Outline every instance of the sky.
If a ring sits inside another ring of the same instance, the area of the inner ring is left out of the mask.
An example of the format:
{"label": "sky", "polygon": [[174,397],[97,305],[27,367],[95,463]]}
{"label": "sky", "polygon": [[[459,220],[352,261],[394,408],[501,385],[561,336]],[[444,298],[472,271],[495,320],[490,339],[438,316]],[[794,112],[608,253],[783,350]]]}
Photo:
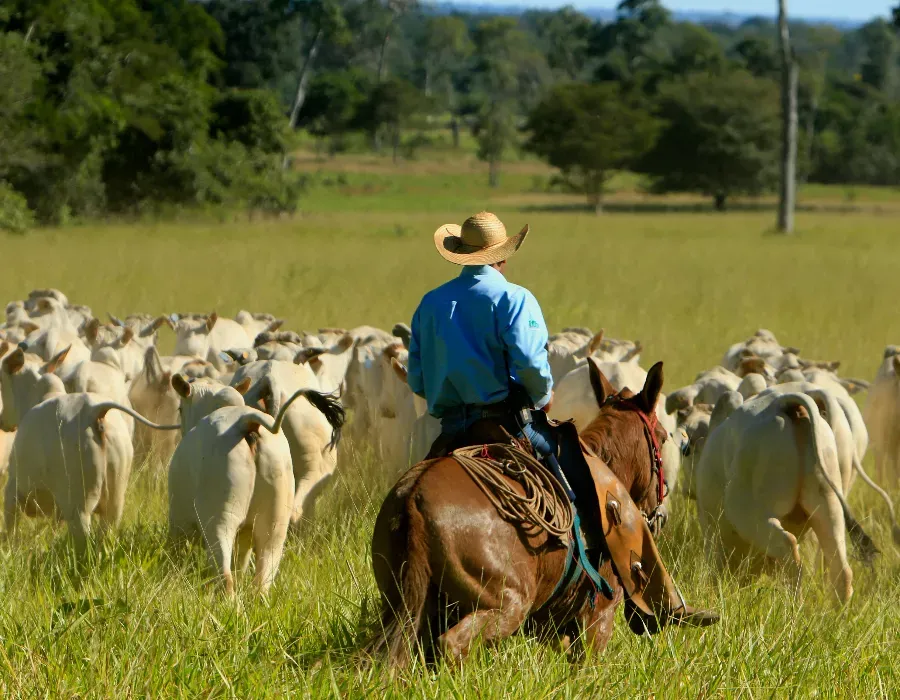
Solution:
{"label": "sky", "polygon": [[[867,20],[877,16],[886,16],[890,14],[890,8],[897,4],[897,0],[788,0],[788,11],[790,15],[797,17]],[[775,15],[777,4],[776,0],[663,0],[663,4],[672,11],[691,11],[731,12],[742,15]],[[545,7],[552,7],[570,4],[580,8],[595,7],[614,7],[618,0],[468,0],[480,4],[488,4]]]}

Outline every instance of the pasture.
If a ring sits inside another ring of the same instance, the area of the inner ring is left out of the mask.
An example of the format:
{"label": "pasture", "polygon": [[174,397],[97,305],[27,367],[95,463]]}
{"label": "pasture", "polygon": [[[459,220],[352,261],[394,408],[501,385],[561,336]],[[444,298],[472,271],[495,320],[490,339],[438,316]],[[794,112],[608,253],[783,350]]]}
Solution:
{"label": "pasture", "polygon": [[[885,344],[900,342],[897,307],[900,291],[897,193],[873,190],[848,194],[820,188],[802,192],[796,237],[782,238],[767,233],[775,219],[767,201],[750,202],[725,215],[699,210],[700,199],[660,200],[640,195],[624,180],[603,217],[584,212],[577,197],[534,191],[548,172],[531,162],[510,167],[498,192],[486,189],[483,169],[439,161],[395,168],[385,161],[359,160],[301,166],[320,171],[295,219],[249,222],[245,216],[153,223],[85,225],[0,238],[0,300],[18,299],[35,287],[54,286],[98,313],[212,311],[231,316],[240,308],[275,313],[292,329],[368,324],[387,328],[410,317],[421,294],[457,273],[435,253],[430,236],[437,227],[488,207],[500,216],[512,233],[527,222],[532,232],[507,274],[536,293],[552,331],[574,324],[606,329],[608,336],[642,340],[644,367],[664,359],[668,392],[719,361],[726,347],[764,326],[811,358],[842,361],[841,375],[872,380]],[[42,521],[25,523],[19,547],[0,543],[0,693],[5,697],[320,697],[331,696],[502,697],[893,696],[900,685],[900,554],[892,547],[883,505],[858,483],[849,501],[883,552],[871,570],[853,561],[856,595],[845,610],[832,609],[808,546],[807,573],[799,598],[777,579],[749,580],[715,574],[707,564],[692,502],[673,496],[673,516],[660,542],[664,557],[689,602],[720,610],[723,622],[705,630],[669,629],[652,640],[634,637],[620,619],[606,654],[571,667],[561,653],[519,635],[494,649],[478,649],[463,670],[416,667],[394,680],[352,664],[360,623],[373,621],[377,607],[368,554],[370,532],[382,496],[394,477],[373,460],[364,445],[356,445],[320,503],[317,523],[289,539],[279,577],[266,601],[245,590],[231,603],[205,586],[202,551],[172,551],[165,547],[165,469],[155,464],[136,467],[122,527],[87,568],[75,564],[64,532]],[[900,498],[897,474],[884,481],[894,499]],[[168,350],[173,336],[164,328],[160,345]]]}

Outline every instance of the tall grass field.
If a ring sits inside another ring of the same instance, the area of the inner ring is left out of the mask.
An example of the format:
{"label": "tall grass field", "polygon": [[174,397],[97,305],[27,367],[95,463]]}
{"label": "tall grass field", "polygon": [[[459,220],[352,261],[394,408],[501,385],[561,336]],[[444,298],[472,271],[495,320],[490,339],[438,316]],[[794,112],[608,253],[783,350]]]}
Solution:
{"label": "tall grass field", "polygon": [[[459,271],[438,257],[431,239],[436,228],[488,207],[502,217],[511,233],[530,223],[529,239],[507,269],[508,277],[536,293],[550,327],[585,326],[644,343],[643,365],[665,361],[666,390],[675,389],[718,362],[727,346],[764,327],[811,359],[842,360],[841,374],[872,380],[886,344],[900,342],[900,219],[892,212],[900,193],[887,191],[847,193],[817,187],[803,192],[795,237],[773,236],[774,213],[768,201],[746,202],[725,215],[705,211],[703,201],[648,199],[625,182],[602,217],[584,211],[578,198],[541,189],[546,172],[526,162],[506,173],[501,189],[488,191],[483,170],[432,163],[402,167],[360,160],[306,165],[313,177],[300,214],[289,220],[252,220],[243,215],[175,222],[85,225],[0,237],[0,301],[19,299],[34,287],[56,286],[97,314],[268,311],[286,319],[285,329],[368,324],[387,328],[410,317],[421,296]],[[131,483],[124,523],[88,566],[74,562],[65,529],[45,521],[24,522],[17,543],[0,542],[0,698],[131,698],[421,697],[426,698],[898,697],[900,693],[900,553],[892,547],[885,507],[858,481],[850,505],[883,552],[871,569],[853,560],[855,596],[845,609],[832,606],[811,545],[805,545],[806,576],[798,594],[778,578],[741,579],[711,568],[692,502],[675,493],[670,522],[660,540],[663,555],[689,602],[721,611],[721,624],[703,630],[668,629],[652,639],[633,636],[620,616],[607,652],[572,666],[560,652],[522,635],[474,652],[464,668],[416,666],[393,678],[381,666],[358,667],[353,660],[361,626],[376,619],[377,595],[369,564],[369,540],[380,500],[397,475],[363,445],[345,445],[338,472],[319,504],[316,522],[290,537],[278,579],[265,600],[244,581],[235,600],[225,600],[209,582],[202,550],[166,546],[166,465],[139,464]],[[899,499],[898,473],[884,481],[893,498]],[[171,332],[162,330],[161,346],[171,350]]]}

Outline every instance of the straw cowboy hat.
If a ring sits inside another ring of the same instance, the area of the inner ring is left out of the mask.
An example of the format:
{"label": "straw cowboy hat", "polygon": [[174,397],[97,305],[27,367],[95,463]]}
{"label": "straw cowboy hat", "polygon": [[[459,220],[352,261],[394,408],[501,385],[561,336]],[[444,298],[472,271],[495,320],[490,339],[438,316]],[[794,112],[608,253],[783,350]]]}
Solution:
{"label": "straw cowboy hat", "polygon": [[517,251],[524,241],[529,229],[527,225],[515,236],[508,237],[504,224],[493,214],[488,212],[481,212],[469,218],[460,226],[456,224],[445,224],[435,232],[434,239],[437,250],[446,260],[459,265],[488,265],[498,263],[507,259]]}

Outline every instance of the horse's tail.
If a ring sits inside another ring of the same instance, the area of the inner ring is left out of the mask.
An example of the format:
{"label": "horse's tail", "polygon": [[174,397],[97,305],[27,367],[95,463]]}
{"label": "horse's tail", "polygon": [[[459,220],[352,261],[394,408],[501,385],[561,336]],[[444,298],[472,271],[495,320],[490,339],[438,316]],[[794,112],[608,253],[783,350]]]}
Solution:
{"label": "horse's tail", "polygon": [[[431,585],[431,570],[424,517],[416,505],[415,487],[406,494],[395,522],[389,525],[392,552],[377,552],[373,542],[373,564],[382,594],[382,610],[380,628],[361,652],[366,658],[385,656],[391,668],[406,668],[418,646],[425,620],[425,609]],[[376,537],[380,523],[376,523]]]}

